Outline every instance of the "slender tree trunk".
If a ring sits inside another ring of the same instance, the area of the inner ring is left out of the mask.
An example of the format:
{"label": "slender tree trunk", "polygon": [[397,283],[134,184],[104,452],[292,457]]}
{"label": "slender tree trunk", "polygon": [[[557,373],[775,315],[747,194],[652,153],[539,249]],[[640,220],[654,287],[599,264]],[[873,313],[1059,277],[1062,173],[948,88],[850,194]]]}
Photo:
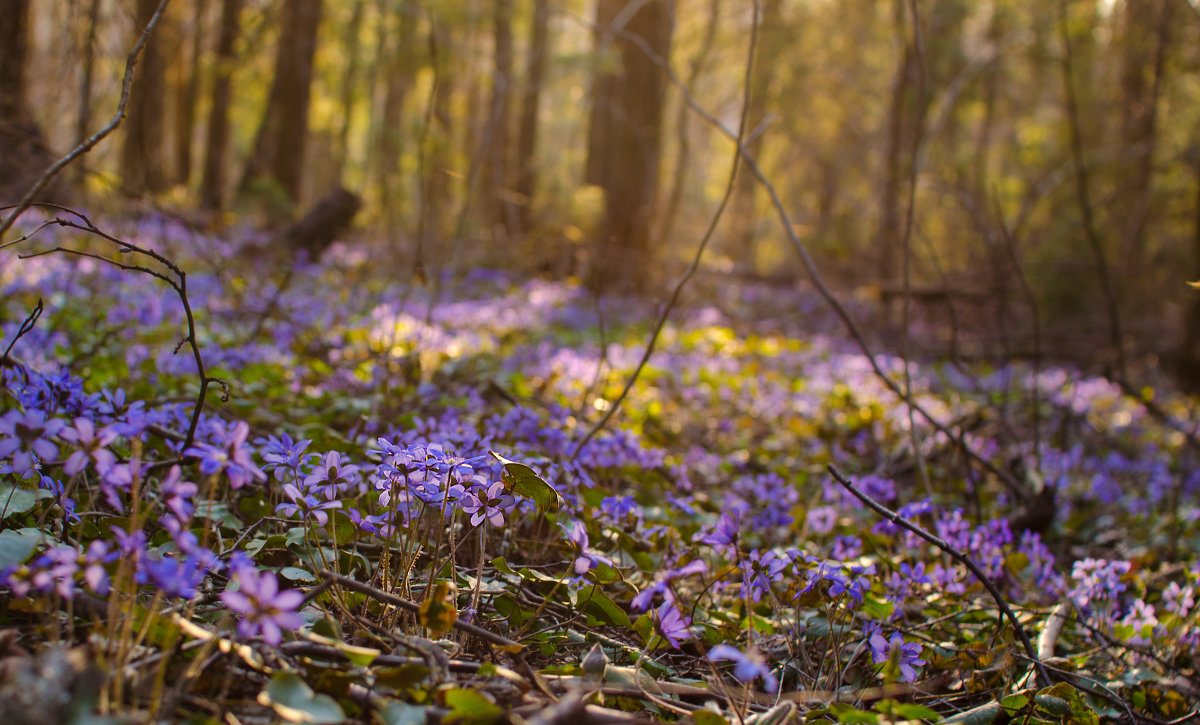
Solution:
{"label": "slender tree trunk", "polygon": [[1130,289],[1141,278],[1144,260],[1143,240],[1153,194],[1153,163],[1157,140],[1157,108],[1162,86],[1172,13],[1173,0],[1127,0],[1124,13],[1125,35],[1123,44],[1121,140],[1129,159],[1127,163],[1118,164],[1120,179],[1116,206],[1122,232],[1124,260],[1121,289],[1127,293],[1132,292],[1135,302],[1148,291],[1154,297],[1158,290]]}
{"label": "slender tree trunk", "polygon": [[[605,210],[599,235],[594,240],[588,284],[598,290],[645,289],[654,282],[654,250],[651,246],[651,235],[656,209],[663,111],[667,85],[666,73],[634,42],[611,32],[611,24],[626,6],[623,0],[600,0],[596,17],[610,25],[601,25],[601,49],[609,39],[621,55],[620,72],[607,83],[602,72],[593,88],[592,133],[587,167],[589,180],[600,185],[605,191]],[[634,11],[622,30],[641,39],[657,58],[668,58],[674,23],[674,0],[648,0]]]}
{"label": "slender tree trunk", "polygon": [[214,211],[221,209],[227,176],[227,159],[230,133],[229,110],[231,99],[231,77],[236,59],[234,49],[239,27],[239,18],[242,0],[223,0],[216,56],[216,69],[209,115],[201,191],[201,204],[204,209]]}
{"label": "slender tree trunk", "polygon": [[290,0],[284,7],[283,27],[278,42],[273,83],[263,118],[256,136],[253,154],[244,173],[240,189],[244,193],[250,190],[257,179],[268,178],[281,189],[294,204],[301,200],[305,153],[308,137],[308,114],[313,64],[322,10],[322,0]]}
{"label": "slender tree trunk", "polygon": [[[101,0],[90,0],[87,16],[87,30],[84,41],[83,56],[74,142],[76,146],[81,143],[90,135],[91,111],[95,71],[95,61],[97,30]],[[77,164],[73,170],[75,183],[79,186],[83,184],[86,171],[82,164]]]}
{"label": "slender tree trunk", "polygon": [[[691,142],[689,123],[693,111],[682,101],[678,106],[674,127],[678,140],[678,147],[670,187],[663,213],[663,219],[656,243],[661,244],[670,240],[683,196],[684,187],[690,166]],[[710,0],[709,15],[700,49],[691,63],[686,85],[689,90],[694,89],[699,79],[706,68],[713,48],[721,12],[721,0]]]}
{"label": "slender tree trunk", "polygon": [[25,68],[27,45],[27,35],[29,0],[8,0],[0,14],[0,123],[8,124],[28,122],[25,92]]}
{"label": "slender tree trunk", "polygon": [[382,203],[390,223],[398,222],[397,210],[408,201],[409,194],[402,194],[398,200],[395,193],[400,181],[397,177],[404,151],[407,129],[404,123],[404,107],[413,85],[420,61],[417,31],[419,20],[419,8],[410,0],[405,0],[389,20],[395,23],[395,32],[389,34],[388,47],[384,48],[386,76],[380,128],[378,135],[379,158],[376,166]]}
{"label": "slender tree trunk", "polygon": [[[752,74],[750,106],[747,113],[747,130],[754,134],[749,141],[748,150],[757,159],[761,153],[766,130],[762,125],[766,119],[771,102],[770,90],[776,76],[776,69],[787,46],[789,34],[783,23],[781,0],[765,0],[762,6],[761,39]],[[736,263],[750,271],[756,271],[756,250],[758,219],[755,202],[758,186],[757,181],[751,173],[739,173],[732,202],[732,245],[725,250]]]}
{"label": "slender tree trunk", "polygon": [[481,205],[485,222],[492,228],[494,241],[505,242],[517,228],[517,210],[511,199],[511,177],[509,120],[513,81],[513,50],[511,24],[512,18],[512,0],[492,0],[493,42],[494,46],[490,114],[483,132],[489,137],[484,164]]}
{"label": "slender tree trunk", "polygon": [[518,230],[523,234],[528,234],[534,226],[534,203],[537,183],[536,140],[539,123],[540,96],[544,79],[549,44],[548,40],[549,0],[534,0],[533,14],[525,81],[522,93],[516,159],[517,172],[514,187],[519,199]]}
{"label": "slender tree trunk", "polygon": [[347,26],[343,44],[348,57],[342,84],[342,116],[335,153],[336,176],[339,180],[343,177],[349,153],[349,135],[356,99],[355,91],[357,87],[360,62],[360,46],[358,41],[365,10],[365,0],[356,0],[353,7],[351,19]]}
{"label": "slender tree trunk", "polygon": [[195,127],[196,109],[199,91],[200,69],[203,47],[205,10],[207,5],[203,0],[195,0],[190,31],[186,35],[190,40],[190,56],[185,70],[181,53],[176,66],[178,70],[176,89],[177,97],[175,112],[176,130],[175,138],[176,146],[175,177],[177,184],[188,185],[192,171],[192,150]]}
{"label": "slender tree trunk", "polygon": [[[156,193],[165,190],[169,184],[164,161],[164,121],[166,82],[166,68],[162,37],[150,37],[143,51],[141,60],[136,70],[128,107],[128,115],[125,122],[121,161],[121,171],[124,185],[133,193]],[[138,33],[148,24],[158,5],[157,0],[138,0],[135,27]]]}

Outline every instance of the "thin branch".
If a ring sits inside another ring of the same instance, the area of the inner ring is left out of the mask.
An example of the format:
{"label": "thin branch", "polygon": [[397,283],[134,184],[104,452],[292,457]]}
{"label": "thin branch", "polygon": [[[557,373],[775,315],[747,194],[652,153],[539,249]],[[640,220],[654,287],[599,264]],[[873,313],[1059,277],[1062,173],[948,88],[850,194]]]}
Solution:
{"label": "thin branch", "polygon": [[972,559],[937,536],[926,531],[899,514],[887,508],[859,489],[838,471],[834,464],[828,464],[827,470],[837,482],[870,508],[890,522],[907,530],[934,545],[968,568],[987,590],[997,604],[1003,617],[1008,620],[1026,652],[1029,659],[1036,666],[1045,685],[1052,685],[1053,681],[1023,627],[997,587]]}
{"label": "thin branch", "polygon": [[[735,138],[737,148],[732,159],[730,172],[723,197],[710,222],[689,267],[677,283],[667,303],[662,309],[638,365],[628,379],[622,391],[609,407],[603,416],[576,445],[569,460],[574,460],[589,441],[609,422],[625,399],[653,354],[656,343],[670,313],[676,304],[684,288],[698,269],[704,253],[731,198],[735,187],[735,181],[741,164],[742,154],[738,152],[742,147],[750,106],[753,70],[758,38],[759,20],[759,0],[753,0],[753,17],[744,78],[744,93],[737,134]],[[676,79],[668,64],[663,64],[671,78]]]}
{"label": "thin branch", "polygon": [[117,111],[108,123],[50,166],[27,192],[15,209],[0,225],[0,238],[9,231],[19,216],[29,208],[37,196],[62,169],[91,149],[118,127],[125,115],[137,60],[162,16],[169,0],[161,0],[158,6],[127,57]]}
{"label": "thin branch", "polygon": [[[1027,491],[1015,477],[969,447],[962,434],[956,434],[924,408],[905,394],[902,388],[883,371],[857,322],[828,286],[806,247],[796,234],[795,227],[775,187],[760,168],[753,155],[739,136],[700,104],[671,68],[668,62],[659,55],[640,37],[623,31],[620,35],[631,42],[657,65],[665,70],[671,83],[678,89],[685,103],[710,126],[734,142],[742,162],[769,194],[784,234],[800,258],[812,284],[837,316],[870,365],[874,374],[899,399],[909,405],[938,431],[957,444],[964,454],[998,479],[1022,500],[1027,496]],[[571,14],[564,14],[576,22],[589,26],[595,26],[590,21]]]}
{"label": "thin branch", "polygon": [[1074,87],[1073,54],[1068,25],[1066,0],[1058,2],[1059,16],[1059,27],[1063,48],[1062,69],[1069,131],[1078,202],[1086,239],[1094,261],[1108,312],[1109,334],[1115,357],[1116,377],[1120,380],[1127,379],[1123,343],[1123,338],[1116,291],[1113,286],[1106,256],[1095,224],[1094,213],[1089,190],[1089,179],[1084,160],[1078,103]]}

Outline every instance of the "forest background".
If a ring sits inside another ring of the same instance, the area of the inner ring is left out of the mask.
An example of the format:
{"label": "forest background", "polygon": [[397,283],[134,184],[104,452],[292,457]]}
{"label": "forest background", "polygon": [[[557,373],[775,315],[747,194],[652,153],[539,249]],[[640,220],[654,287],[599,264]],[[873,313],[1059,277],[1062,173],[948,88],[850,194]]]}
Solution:
{"label": "forest background", "polygon": [[[688,108],[687,99],[735,129],[744,93],[743,60],[754,17],[751,3],[730,0],[572,1],[261,0],[173,1],[139,63],[119,139],[96,147],[48,196],[63,202],[165,210],[211,230],[244,220],[274,230],[341,184],[363,199],[356,233],[384,241],[381,262],[418,279],[481,265],[513,267],[561,278],[576,275],[607,291],[654,290],[690,259],[728,176],[730,141]],[[923,351],[972,357],[1050,355],[1112,374],[1132,360],[1180,372],[1190,387],[1200,382],[1200,309],[1185,281],[1200,277],[1200,13],[1188,0],[843,2],[763,0],[760,40],[751,79],[746,144],[792,216],[794,228],[836,288],[879,305],[872,328],[885,335],[899,322],[897,301],[907,293]],[[125,56],[158,4],[152,0],[9,0],[0,20],[0,123],[4,200],[15,202],[52,159],[89,135],[117,102]],[[705,271],[794,283],[804,272],[754,175],[741,173],[728,213],[704,262]]]}

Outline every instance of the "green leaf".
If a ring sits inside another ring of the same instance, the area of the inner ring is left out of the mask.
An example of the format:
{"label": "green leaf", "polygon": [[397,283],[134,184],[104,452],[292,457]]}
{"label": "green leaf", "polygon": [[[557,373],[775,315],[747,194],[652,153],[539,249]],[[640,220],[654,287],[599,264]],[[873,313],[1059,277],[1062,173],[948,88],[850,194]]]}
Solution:
{"label": "green leaf", "polygon": [[317,577],[310,572],[302,568],[301,567],[284,567],[279,570],[279,575],[291,581],[308,582],[313,582],[317,581]]}
{"label": "green leaf", "polygon": [[910,703],[897,703],[894,708],[894,712],[902,718],[909,720],[924,720],[934,722],[941,720],[942,716],[933,709],[921,705]]}
{"label": "green leaf", "polygon": [[498,721],[505,716],[505,711],[481,694],[472,690],[457,688],[444,692],[445,701],[452,711],[443,717],[442,723],[467,723],[471,725],[487,725]]}
{"label": "green leaf", "polygon": [[386,725],[423,725],[426,721],[426,709],[415,705],[390,700],[386,705],[376,711]]}
{"label": "green leaf", "polygon": [[555,489],[528,466],[507,459],[493,451],[488,451],[494,458],[503,464],[505,471],[505,482],[513,493],[532,499],[541,513],[558,512],[562,508],[564,501]]}
{"label": "green leaf", "polygon": [[590,585],[579,588],[577,595],[577,601],[584,610],[607,624],[624,627],[631,627],[631,622],[626,612],[612,601],[597,585]]}
{"label": "green leaf", "polygon": [[696,725],[728,725],[729,721],[723,716],[710,710],[700,709],[692,712],[691,716]]}
{"label": "green leaf", "polygon": [[271,707],[279,717],[288,722],[323,724],[342,723],[345,719],[345,714],[335,700],[327,695],[316,694],[296,672],[280,671],[275,673],[266,689],[260,693],[258,699],[260,704]]}
{"label": "green leaf", "polygon": [[25,488],[17,486],[5,485],[0,487],[0,518],[5,518],[18,514],[26,513],[34,509],[39,501],[46,498],[53,498],[51,491],[35,488]]}
{"label": "green leaf", "polygon": [[36,529],[0,530],[0,569],[24,562],[32,553],[41,541],[41,534]]}

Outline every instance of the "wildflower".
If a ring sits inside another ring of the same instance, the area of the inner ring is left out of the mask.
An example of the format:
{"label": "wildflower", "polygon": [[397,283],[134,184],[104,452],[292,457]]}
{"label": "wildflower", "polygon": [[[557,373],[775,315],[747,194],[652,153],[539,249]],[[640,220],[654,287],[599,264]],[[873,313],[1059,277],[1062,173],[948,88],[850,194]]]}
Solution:
{"label": "wildflower", "polygon": [[759,602],[764,594],[770,590],[772,583],[782,580],[782,573],[787,563],[772,551],[761,553],[756,549],[751,551],[748,558],[739,565],[743,572],[743,592],[755,602]]}
{"label": "wildflower", "polygon": [[276,480],[282,482],[287,474],[291,473],[293,478],[299,478],[301,472],[311,458],[317,458],[316,454],[304,452],[312,441],[307,439],[298,441],[294,441],[287,433],[283,433],[278,437],[272,435],[255,442],[262,448],[262,456],[265,462],[264,468],[270,470]]}
{"label": "wildflower", "polygon": [[312,490],[322,495],[328,500],[332,500],[337,496],[338,492],[347,488],[359,470],[357,465],[346,464],[342,462],[340,453],[336,451],[329,451],[325,456],[321,465],[303,480],[304,489]]}
{"label": "wildflower", "polygon": [[342,507],[342,501],[321,501],[311,494],[304,493],[295,485],[290,483],[284,485],[282,489],[284,494],[290,502],[280,503],[274,511],[287,519],[298,515],[302,519],[311,518],[319,526],[324,526],[328,520],[328,514],[324,513],[328,510]]}
{"label": "wildflower", "polygon": [[74,422],[74,426],[64,428],[60,435],[65,440],[75,443],[78,447],[64,462],[63,470],[70,477],[85,469],[90,457],[95,460],[97,468],[106,468],[115,463],[116,457],[105,447],[118,437],[116,431],[109,427],[97,430],[92,420],[79,416]]}
{"label": "wildflower", "polygon": [[832,506],[821,506],[813,508],[808,514],[806,521],[810,530],[814,533],[820,535],[827,534],[832,531],[836,523],[836,509]]}
{"label": "wildflower", "polygon": [[1092,605],[1104,600],[1111,600],[1127,588],[1120,578],[1132,568],[1129,561],[1112,561],[1089,558],[1074,563],[1071,576],[1077,583],[1068,593],[1076,605],[1085,610],[1090,609]]}
{"label": "wildflower", "polygon": [[281,642],[281,629],[296,631],[305,621],[297,610],[303,602],[303,594],[297,590],[278,591],[278,581],[274,573],[268,571],[258,572],[243,567],[234,572],[233,577],[240,587],[236,592],[227,588],[220,596],[227,608],[241,616],[237,626],[238,633],[245,638],[260,634],[267,645],[276,646]]}
{"label": "wildflower", "polygon": [[749,683],[757,677],[762,677],[764,689],[770,692],[775,692],[778,688],[778,681],[767,666],[755,652],[748,654],[728,645],[720,644],[710,649],[707,656],[710,661],[731,661],[735,663],[733,674],[736,679],[744,683]]}
{"label": "wildflower", "polygon": [[0,418],[0,434],[5,434],[8,438],[0,438],[0,459],[11,457],[12,471],[21,478],[29,478],[35,471],[39,462],[56,460],[58,454],[58,447],[48,439],[59,433],[65,427],[65,421],[57,418],[46,419],[45,411],[32,409],[22,414],[16,410],[12,410]]}
{"label": "wildflower", "polygon": [[504,487],[502,483],[496,482],[485,490],[478,490],[467,493],[462,509],[466,513],[471,514],[471,526],[478,526],[485,518],[497,527],[504,525],[504,512],[515,505],[515,500],[513,496],[504,492]]}
{"label": "wildflower", "polygon": [[215,425],[220,445],[200,443],[184,451],[184,455],[195,456],[200,459],[200,471],[206,475],[213,475],[223,472],[228,476],[232,489],[239,489],[252,479],[265,480],[267,475],[254,464],[249,450],[243,446],[249,434],[249,426],[245,421],[238,421],[231,432],[219,423]]}
{"label": "wildflower", "polygon": [[698,543],[708,544],[714,547],[717,551],[728,555],[735,550],[738,539],[739,529],[740,510],[736,509],[731,513],[727,512],[722,514],[712,531],[697,535],[694,540]]}
{"label": "wildflower", "polygon": [[690,618],[684,617],[673,601],[667,601],[662,604],[655,613],[654,621],[657,632],[675,649],[679,649],[681,640],[690,638],[691,634],[688,628],[691,623]]}
{"label": "wildflower", "polygon": [[575,545],[578,555],[573,566],[575,573],[581,575],[601,564],[612,566],[611,559],[591,549],[586,527],[581,521],[574,521],[569,525],[562,526],[570,541]]}
{"label": "wildflower", "polygon": [[657,575],[654,584],[640,592],[634,598],[631,603],[631,608],[635,611],[643,611],[649,608],[656,594],[661,594],[666,602],[674,602],[674,596],[669,586],[669,582],[675,579],[693,575],[703,575],[707,570],[707,566],[703,560],[694,560],[681,567],[665,570]]}
{"label": "wildflower", "polygon": [[1163,598],[1165,609],[1181,618],[1186,618],[1190,610],[1195,604],[1192,587],[1180,587],[1177,582],[1171,582],[1163,592]]}
{"label": "wildflower", "polygon": [[160,486],[160,490],[164,497],[164,506],[177,518],[180,523],[186,523],[194,512],[194,507],[192,499],[198,491],[198,487],[194,483],[181,480],[182,476],[181,468],[176,464],[170,470]]}
{"label": "wildflower", "polygon": [[1122,625],[1130,628],[1131,632],[1128,639],[1131,643],[1147,645],[1151,643],[1153,632],[1159,621],[1155,615],[1155,607],[1145,603],[1143,599],[1139,598],[1134,601],[1130,610],[1121,621]]}
{"label": "wildflower", "polygon": [[901,632],[894,632],[889,640],[884,639],[881,632],[876,631],[868,638],[868,644],[875,664],[884,664],[883,671],[894,675],[898,669],[901,681],[912,682],[916,677],[916,666],[921,666],[927,663],[920,656],[922,647],[919,643],[906,643]]}

